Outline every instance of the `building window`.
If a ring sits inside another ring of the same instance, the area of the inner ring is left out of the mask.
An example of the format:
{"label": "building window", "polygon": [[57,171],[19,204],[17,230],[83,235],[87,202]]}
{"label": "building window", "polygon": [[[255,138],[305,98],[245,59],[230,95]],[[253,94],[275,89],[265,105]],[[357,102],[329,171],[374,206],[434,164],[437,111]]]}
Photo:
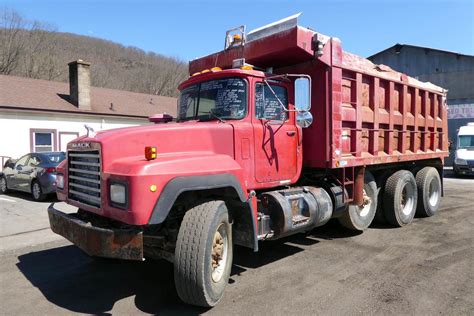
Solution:
{"label": "building window", "polygon": [[30,139],[31,147],[31,152],[41,152],[56,151],[56,130],[31,129],[30,132],[31,141]]}

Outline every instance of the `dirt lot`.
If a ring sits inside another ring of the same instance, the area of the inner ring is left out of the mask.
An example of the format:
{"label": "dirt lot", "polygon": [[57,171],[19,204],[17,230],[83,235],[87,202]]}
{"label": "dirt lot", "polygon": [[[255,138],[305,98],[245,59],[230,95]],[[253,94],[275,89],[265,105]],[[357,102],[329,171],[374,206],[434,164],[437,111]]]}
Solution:
{"label": "dirt lot", "polygon": [[[8,228],[18,216],[6,215],[6,201],[0,201],[0,212],[4,234],[0,238],[3,249],[0,253],[0,310],[6,315],[27,314],[113,313],[118,314],[158,313],[263,314],[429,314],[473,315],[474,309],[474,179],[445,179],[445,194],[440,213],[433,218],[417,219],[408,227],[396,229],[375,227],[361,234],[352,234],[333,222],[305,236],[295,236],[282,241],[261,243],[261,252],[255,254],[245,248],[237,248],[230,283],[221,304],[212,309],[198,309],[184,305],[179,300],[174,289],[172,264],[162,261],[128,262],[112,260],[93,260],[64,240],[42,236],[40,240],[26,231],[8,235]],[[33,246],[24,249],[24,239],[29,236]],[[39,230],[44,234],[53,234],[35,224],[35,231]],[[34,210],[36,216],[45,216],[45,210]],[[10,205],[8,213],[14,212],[17,208]],[[22,236],[22,242],[18,244],[15,236]],[[33,203],[26,200],[14,203]]]}

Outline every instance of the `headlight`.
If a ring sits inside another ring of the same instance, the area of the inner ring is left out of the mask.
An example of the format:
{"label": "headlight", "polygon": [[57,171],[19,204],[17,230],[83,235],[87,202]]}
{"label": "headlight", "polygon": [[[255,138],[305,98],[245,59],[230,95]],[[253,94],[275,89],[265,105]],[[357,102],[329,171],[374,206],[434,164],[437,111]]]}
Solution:
{"label": "headlight", "polygon": [[59,189],[64,189],[64,175],[62,174],[57,174],[56,177],[56,187]]}
{"label": "headlight", "polygon": [[125,184],[121,183],[111,183],[109,188],[110,196],[110,200],[114,206],[125,207],[127,203],[127,188]]}
{"label": "headlight", "polygon": [[467,165],[467,161],[464,159],[456,158],[455,160],[455,164],[458,165]]}

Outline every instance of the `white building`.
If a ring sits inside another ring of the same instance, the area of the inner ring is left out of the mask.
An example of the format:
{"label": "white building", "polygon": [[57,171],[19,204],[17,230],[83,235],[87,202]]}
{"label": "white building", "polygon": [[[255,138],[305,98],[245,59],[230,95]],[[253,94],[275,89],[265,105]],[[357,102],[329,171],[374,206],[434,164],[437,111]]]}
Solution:
{"label": "white building", "polygon": [[51,151],[65,151],[67,143],[77,137],[86,133],[84,125],[89,125],[96,131],[115,128],[149,124],[148,117],[154,114],[161,113],[176,114],[176,102],[175,98],[93,87],[90,86],[90,64],[80,60],[69,64],[70,78],[70,84],[51,81],[0,75],[0,169],[8,157],[18,158],[28,152]]}

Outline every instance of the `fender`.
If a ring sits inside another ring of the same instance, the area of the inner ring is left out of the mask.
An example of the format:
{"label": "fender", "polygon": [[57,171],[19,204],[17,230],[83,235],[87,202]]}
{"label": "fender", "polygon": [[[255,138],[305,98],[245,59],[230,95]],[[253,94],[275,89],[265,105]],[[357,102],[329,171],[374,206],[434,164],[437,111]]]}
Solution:
{"label": "fender", "polygon": [[245,245],[257,251],[258,249],[258,242],[254,212],[253,207],[246,195],[235,175],[226,173],[224,174],[190,176],[183,176],[174,178],[167,183],[162,192],[154,207],[148,224],[152,225],[164,222],[176,200],[181,193],[188,191],[202,190],[229,187],[234,188],[238,195],[241,202],[248,204],[249,208],[244,208],[249,214],[253,228],[252,233],[253,237],[250,245]]}

